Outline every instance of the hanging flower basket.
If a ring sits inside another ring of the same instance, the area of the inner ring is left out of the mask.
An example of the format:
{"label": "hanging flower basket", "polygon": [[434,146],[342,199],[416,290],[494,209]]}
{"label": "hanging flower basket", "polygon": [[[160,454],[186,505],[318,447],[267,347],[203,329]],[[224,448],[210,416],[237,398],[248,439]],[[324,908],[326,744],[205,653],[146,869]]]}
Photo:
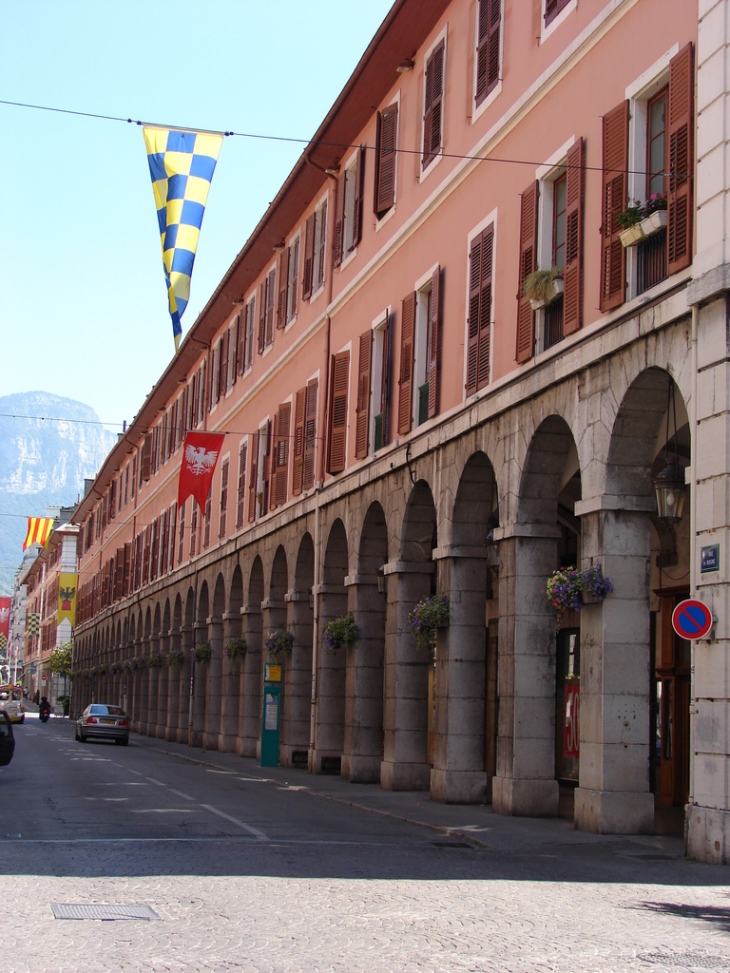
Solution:
{"label": "hanging flower basket", "polygon": [[448,597],[442,593],[420,600],[408,615],[408,623],[415,637],[417,646],[421,648],[429,648],[435,644],[437,629],[448,624],[450,617],[450,610]]}
{"label": "hanging flower basket", "polygon": [[212,654],[212,649],[210,643],[204,642],[194,647],[194,655],[197,662],[202,663],[207,663],[210,661]]}
{"label": "hanging flower basket", "polygon": [[359,640],[361,633],[351,612],[330,620],[325,627],[323,635],[323,642],[328,649],[335,650],[343,646],[347,648]]}
{"label": "hanging flower basket", "polygon": [[164,665],[164,660],[163,656],[159,653],[152,653],[149,658],[148,662],[149,668],[158,668]]}
{"label": "hanging flower basket", "polygon": [[270,632],[264,643],[270,657],[280,662],[282,657],[290,655],[291,653],[294,640],[294,636],[287,630],[281,628]]}
{"label": "hanging flower basket", "polygon": [[185,660],[185,656],[183,651],[179,649],[175,649],[170,652],[168,656],[168,665],[171,667],[183,667]]}
{"label": "hanging flower basket", "polygon": [[558,569],[548,578],[545,593],[549,605],[555,609],[559,621],[564,612],[571,611],[579,612],[586,604],[600,602],[614,589],[611,581],[603,576],[600,564],[596,564],[582,571],[573,566]]}
{"label": "hanging flower basket", "polygon": [[99,667],[100,673],[101,675],[105,675],[109,673],[110,669],[110,667],[108,663],[102,663]]}
{"label": "hanging flower basket", "polygon": [[142,656],[137,656],[131,660],[131,668],[134,670],[143,670],[147,668],[147,659]]}
{"label": "hanging flower basket", "polygon": [[236,672],[237,659],[243,659],[247,650],[247,643],[245,639],[241,637],[231,638],[227,641],[225,648],[225,652],[231,663],[231,671]]}
{"label": "hanging flower basket", "polygon": [[132,660],[125,660],[122,664],[124,671],[128,673],[132,671],[133,666],[132,665]]}

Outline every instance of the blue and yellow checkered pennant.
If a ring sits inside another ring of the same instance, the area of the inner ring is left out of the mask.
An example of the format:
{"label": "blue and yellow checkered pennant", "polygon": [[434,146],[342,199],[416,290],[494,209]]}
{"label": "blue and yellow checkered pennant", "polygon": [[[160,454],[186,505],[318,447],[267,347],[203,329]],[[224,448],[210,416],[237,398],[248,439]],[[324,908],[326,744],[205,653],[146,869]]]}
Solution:
{"label": "blue and yellow checkered pennant", "polygon": [[189,300],[191,276],[207,197],[223,138],[221,134],[192,132],[149,127],[144,127],[143,131],[155,199],[162,246],[164,270],[176,349],[178,348],[182,330],[180,321]]}
{"label": "blue and yellow checkered pennant", "polygon": [[30,636],[38,636],[40,631],[40,614],[36,613],[28,612],[26,620],[26,634]]}

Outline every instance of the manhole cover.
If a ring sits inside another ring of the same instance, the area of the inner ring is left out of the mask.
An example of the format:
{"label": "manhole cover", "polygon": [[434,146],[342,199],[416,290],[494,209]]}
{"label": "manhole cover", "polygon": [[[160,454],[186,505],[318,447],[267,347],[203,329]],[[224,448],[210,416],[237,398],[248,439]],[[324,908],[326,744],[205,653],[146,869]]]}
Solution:
{"label": "manhole cover", "polygon": [[714,970],[728,970],[728,962],[720,957],[703,954],[684,954],[680,953],[674,954],[644,953],[637,957],[644,961],[656,964],[686,968],[698,968]]}
{"label": "manhole cover", "polygon": [[71,904],[51,903],[55,919],[75,919],[79,920],[90,919],[110,921],[119,920],[156,920],[160,918],[149,906],[124,904],[120,905],[110,904]]}

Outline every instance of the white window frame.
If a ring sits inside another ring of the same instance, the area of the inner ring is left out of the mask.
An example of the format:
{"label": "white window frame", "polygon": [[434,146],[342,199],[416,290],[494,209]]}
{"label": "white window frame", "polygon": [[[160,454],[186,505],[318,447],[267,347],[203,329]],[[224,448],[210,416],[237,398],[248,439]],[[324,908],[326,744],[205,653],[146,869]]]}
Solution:
{"label": "white window frame", "polygon": [[540,45],[542,45],[553,32],[559,28],[570,15],[577,10],[578,4],[578,0],[571,0],[562,11],[556,15],[549,25],[545,26],[546,1],[542,0],[541,9],[541,24]]}
{"label": "white window frame", "polygon": [[466,390],[467,381],[469,328],[470,276],[470,257],[473,240],[492,224],[493,229],[492,282],[490,316],[490,372],[487,385],[468,396],[472,398],[486,392],[493,381],[494,367],[494,340],[495,336],[496,278],[498,231],[498,207],[495,207],[492,211],[470,230],[467,235],[465,289],[465,306],[464,339],[463,372],[462,387]]}
{"label": "white window frame", "polygon": [[416,299],[414,329],[412,390],[411,415],[411,429],[413,430],[419,426],[418,418],[419,402],[419,389],[428,381],[428,329],[429,325],[428,314],[428,297],[432,289],[433,276],[440,264],[436,263],[416,281],[414,288]]}
{"label": "white window frame", "polygon": [[260,519],[263,515],[262,510],[265,484],[264,475],[264,466],[269,434],[270,434],[270,416],[266,416],[259,425],[258,430],[259,438],[258,442],[257,475],[255,494],[256,494],[254,522]]}
{"label": "white window frame", "polygon": [[[235,315],[228,328],[228,353],[225,397],[227,397],[233,390],[236,381],[238,364],[237,357],[242,315],[239,313]],[[239,326],[236,330],[236,341],[233,347],[233,354],[231,354],[232,338],[237,321]]]}
{"label": "white window frame", "polygon": [[[555,182],[567,172],[567,154],[576,142],[576,137],[572,136],[543,163],[536,171],[536,178],[539,183],[537,269],[550,269],[552,265],[553,240],[554,188]],[[545,349],[545,310],[541,309],[536,312],[535,330],[536,344],[535,354],[539,354]]]}
{"label": "white window frame", "polygon": [[[285,324],[285,330],[296,322],[300,300],[299,292],[300,274],[302,259],[301,246],[301,233],[298,231],[291,240],[288,246],[289,252],[286,307]],[[296,295],[296,313],[291,312],[292,298]],[[293,269],[296,265],[296,278],[293,277]],[[296,261],[293,259],[296,254]]]}
{"label": "white window frame", "polygon": [[[669,67],[671,59],[679,52],[679,43],[675,43],[672,47],[637,78],[626,87],[625,96],[629,103],[628,178],[627,187],[629,200],[639,199],[643,202],[646,197],[647,110],[648,102],[658,91],[669,84]],[[637,296],[638,278],[638,248],[629,246],[626,250],[626,301],[632,300]],[[669,124],[667,117],[667,132]]]}
{"label": "white window frame", "polygon": [[[424,54],[420,104],[421,115],[420,126],[419,157],[419,184],[423,182],[442,160],[444,151],[446,107],[446,80],[448,57],[448,24],[447,22]],[[424,169],[423,160],[423,144],[425,124],[426,66],[431,55],[443,39],[444,45],[443,80],[440,142],[441,148],[434,158],[430,160]]]}
{"label": "white window frame", "polygon": [[[312,280],[312,293],[309,299],[310,305],[324,290],[326,281],[327,259],[327,235],[330,206],[329,198],[330,194],[326,192],[319,200],[315,208],[314,242]],[[322,269],[322,284],[318,285],[320,264],[320,255],[324,265]],[[325,204],[327,205],[327,220],[322,221],[322,210]],[[324,234],[324,247],[322,247],[322,234]]]}
{"label": "white window frame", "polygon": [[[358,165],[361,150],[357,148],[348,158],[343,168],[345,176],[343,191],[344,192],[342,238],[342,259],[339,266],[341,271],[357,254],[357,244],[348,249],[347,241],[354,221],[354,183],[348,180],[348,173],[356,172],[359,179]],[[353,188],[348,192],[348,185]],[[348,207],[350,215],[348,219]]]}
{"label": "white window frame", "polygon": [[[482,115],[501,93],[503,88],[503,81],[501,76],[495,87],[477,107],[475,103],[477,82],[477,72],[478,66],[476,54],[479,36],[479,4],[478,1],[475,5],[474,30],[474,37],[472,47],[473,61],[472,98],[473,109],[469,124],[474,125]],[[504,53],[504,34],[505,0],[501,0],[499,43],[499,55],[500,75],[503,75]]]}
{"label": "white window frame", "polygon": [[[242,372],[243,376],[247,374],[252,370],[255,355],[256,335],[256,289],[244,304],[244,346],[243,350],[244,358],[244,366]],[[250,342],[248,341],[249,335],[247,329],[250,315],[252,317],[250,335]]]}
{"label": "white window frame", "polygon": [[376,453],[374,448],[376,404],[378,408],[382,397],[383,385],[386,376],[383,373],[383,345],[392,310],[390,305],[371,322],[372,336],[371,363],[370,414],[368,437],[369,448],[368,455]]}

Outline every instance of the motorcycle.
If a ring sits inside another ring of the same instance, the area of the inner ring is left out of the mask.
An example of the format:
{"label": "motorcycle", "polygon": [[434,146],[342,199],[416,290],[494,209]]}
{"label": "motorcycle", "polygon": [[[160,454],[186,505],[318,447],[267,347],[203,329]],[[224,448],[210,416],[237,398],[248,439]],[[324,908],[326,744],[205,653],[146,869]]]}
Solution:
{"label": "motorcycle", "polygon": [[39,711],[39,720],[43,723],[47,722],[50,716],[50,707],[42,707]]}

